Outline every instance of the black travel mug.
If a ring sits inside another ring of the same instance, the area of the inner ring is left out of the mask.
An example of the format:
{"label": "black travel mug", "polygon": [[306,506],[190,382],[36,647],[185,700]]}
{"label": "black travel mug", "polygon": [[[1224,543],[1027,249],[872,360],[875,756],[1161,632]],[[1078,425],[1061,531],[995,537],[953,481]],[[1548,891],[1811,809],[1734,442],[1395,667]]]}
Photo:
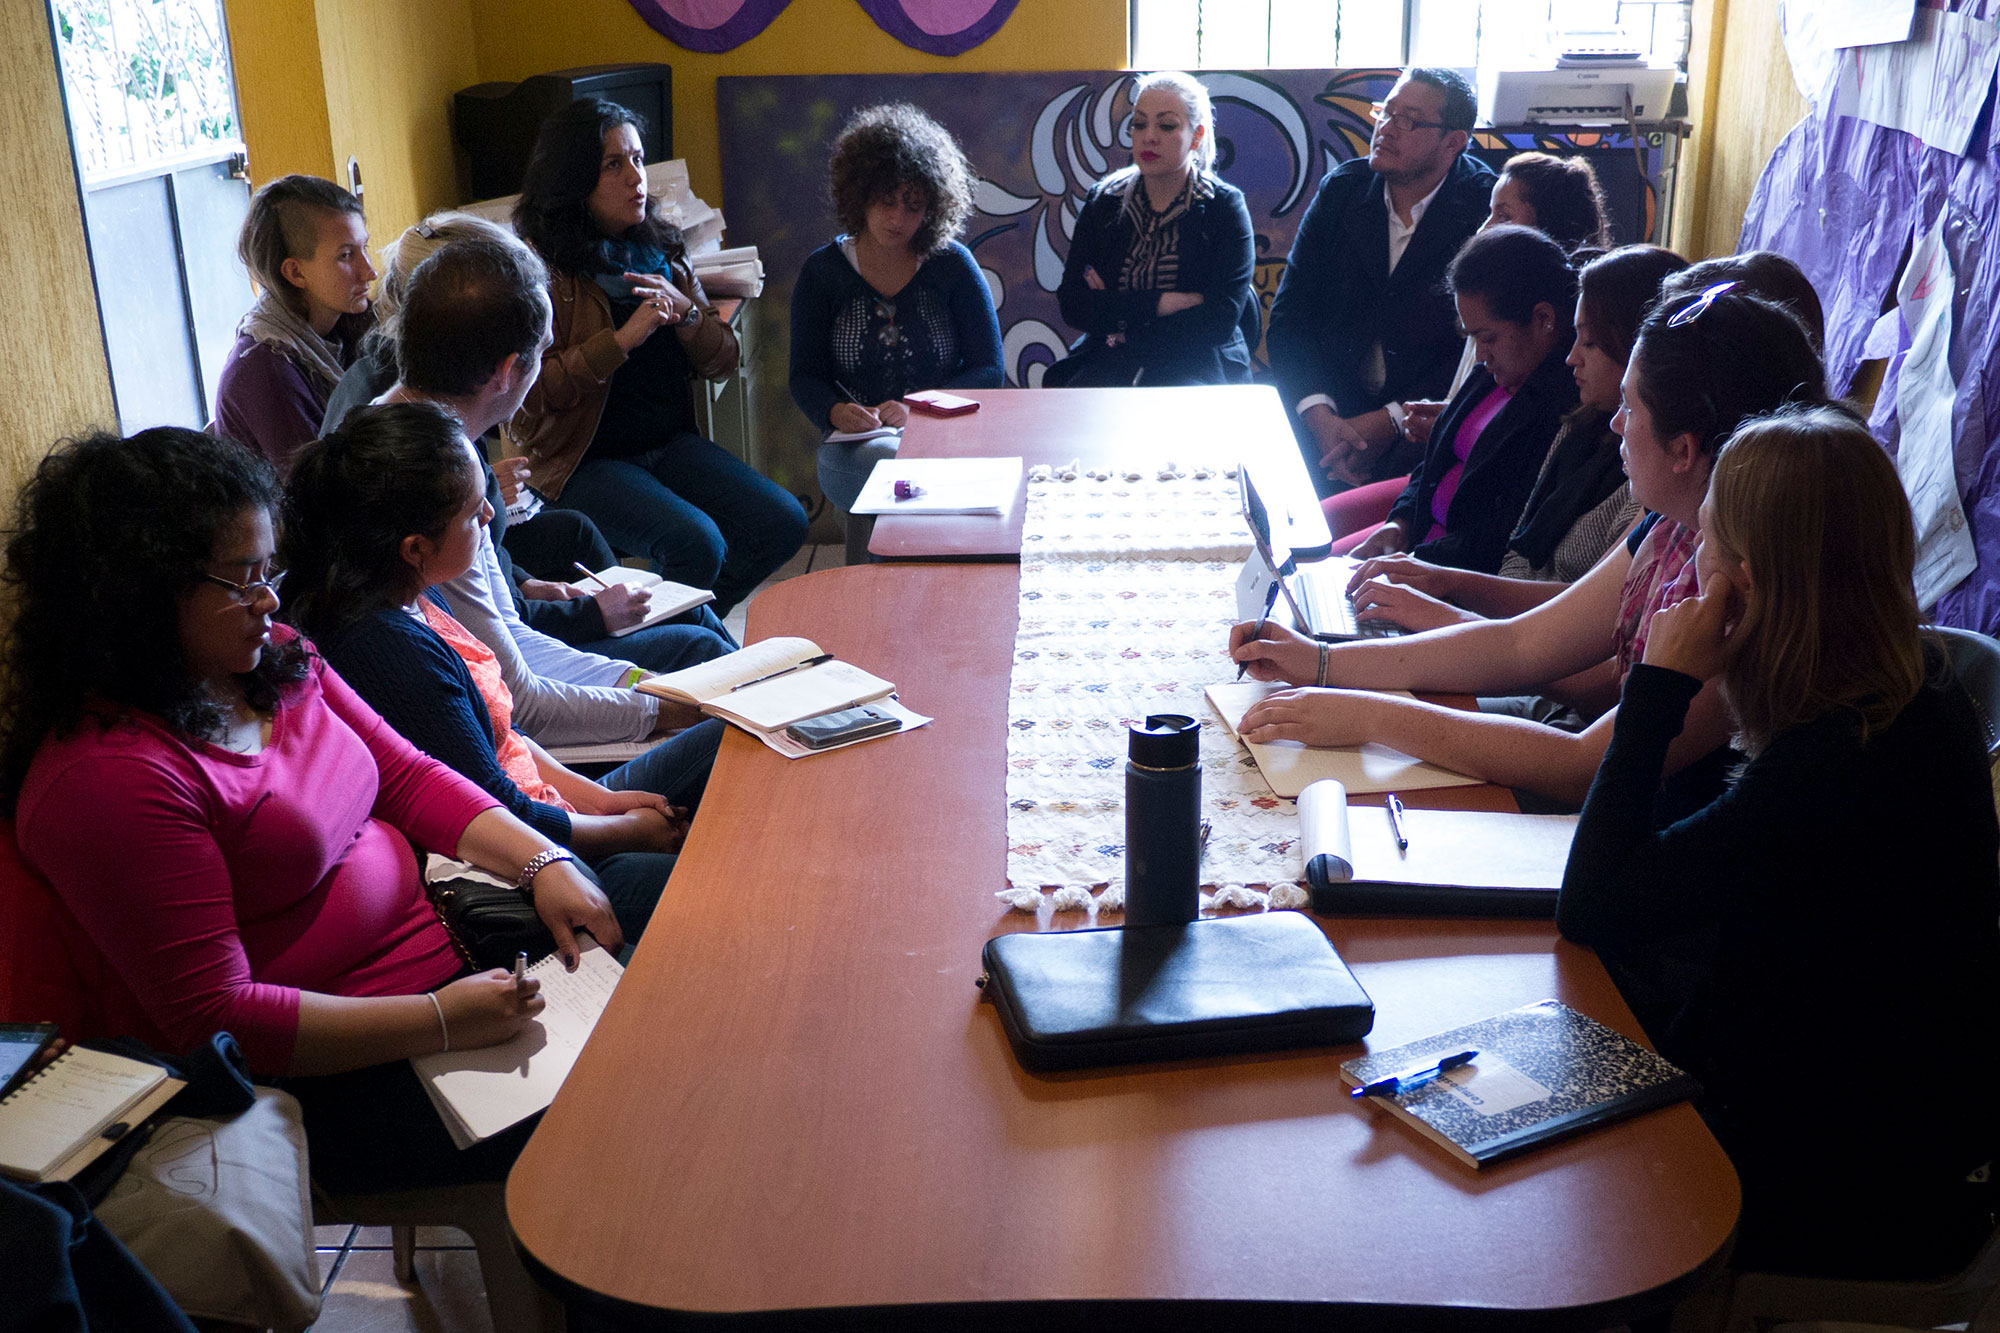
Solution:
{"label": "black travel mug", "polygon": [[1130,728],[1126,776],[1126,925],[1166,925],[1191,923],[1198,915],[1201,781],[1198,722],[1186,715],[1158,714]]}

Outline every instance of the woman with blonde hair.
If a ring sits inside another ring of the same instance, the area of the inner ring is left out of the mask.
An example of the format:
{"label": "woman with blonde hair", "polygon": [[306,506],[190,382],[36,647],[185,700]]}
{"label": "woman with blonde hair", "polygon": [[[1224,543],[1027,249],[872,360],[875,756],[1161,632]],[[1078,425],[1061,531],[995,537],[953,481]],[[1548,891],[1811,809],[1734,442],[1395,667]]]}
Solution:
{"label": "woman with blonde hair", "polygon": [[1129,129],[1134,162],[1093,186],[1076,221],[1057,296],[1063,320],[1085,335],[1045,374],[1044,386],[1173,385],[1249,382],[1251,361],[1242,325],[1255,297],[1251,284],[1256,252],[1248,212],[1241,192],[1216,176],[1213,108],[1202,83],[1181,71],[1140,75],[1133,89]]}
{"label": "woman with blonde hair", "polygon": [[[2000,846],[1982,737],[1971,703],[1922,631],[1911,581],[1915,545],[1910,514],[1895,467],[1864,427],[1838,408],[1781,412],[1742,426],[1719,454],[1701,510],[1699,593],[1655,615],[1642,660],[1628,676],[1611,741],[1584,806],[1557,911],[1563,935],[1601,951],[1663,1052],[1704,1084],[1701,1108],[1743,1179],[1744,1210],[1735,1259],[1748,1267],[1886,1277],[1936,1274],[1961,1266],[1994,1225],[1985,1172],[2000,1139],[1991,1111],[2000,1080],[1986,1054],[2000,1044]],[[1656,828],[1653,808],[1668,750],[1698,690],[1717,679],[1747,762],[1724,793],[1687,819]],[[1861,1095],[1822,1084],[1835,1065],[1810,1053],[1830,1040],[1897,1070],[1951,1070],[1948,1095]]]}

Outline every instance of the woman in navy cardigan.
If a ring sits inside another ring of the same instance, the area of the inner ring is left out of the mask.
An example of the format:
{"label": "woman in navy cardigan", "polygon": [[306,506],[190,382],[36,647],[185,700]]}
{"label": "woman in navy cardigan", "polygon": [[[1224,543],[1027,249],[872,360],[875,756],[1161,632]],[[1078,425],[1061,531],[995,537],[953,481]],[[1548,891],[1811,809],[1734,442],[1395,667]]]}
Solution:
{"label": "woman in navy cardigan", "polygon": [[1134,164],[1093,186],[1074,230],[1058,295],[1063,320],[1086,335],[1045,376],[1043,386],[1172,385],[1249,382],[1250,356],[1242,326],[1253,307],[1254,238],[1242,193],[1213,174],[1213,112],[1203,85],[1184,73],[1154,73],[1139,79],[1130,126]]}

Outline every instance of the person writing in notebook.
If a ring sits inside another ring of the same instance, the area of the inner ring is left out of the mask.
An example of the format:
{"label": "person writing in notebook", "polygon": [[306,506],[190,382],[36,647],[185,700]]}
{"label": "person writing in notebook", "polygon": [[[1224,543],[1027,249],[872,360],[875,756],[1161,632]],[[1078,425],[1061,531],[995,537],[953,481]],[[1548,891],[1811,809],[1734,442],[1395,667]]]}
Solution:
{"label": "person writing in notebook", "polygon": [[71,1037],[137,1036],[162,1051],[187,1051],[220,1029],[234,1033],[258,1077],[282,1077],[304,1107],[315,1177],[337,1191],[499,1179],[528,1136],[526,1128],[457,1154],[406,1061],[409,1056],[505,1042],[541,1008],[541,999],[502,970],[468,976],[424,894],[411,843],[467,860],[527,890],[566,959],[577,956],[579,929],[615,950],[624,938],[608,899],[555,843],[392,731],[294,630],[274,622],[284,573],[273,555],[280,492],[271,466],[242,444],[172,427],[123,438],[97,434],[56,446],[23,489],[5,563],[17,610],[3,647],[10,706],[0,718],[0,790],[27,866],[47,879],[68,927],[57,940],[17,941],[15,947],[61,948],[77,976],[103,979],[77,1007],[103,1017],[103,1028]]}
{"label": "person writing in notebook", "polygon": [[[1742,1176],[1744,1205],[1733,1264],[1858,1278],[1931,1277],[1961,1268],[1993,1228],[1992,1187],[1975,1181],[2000,1147],[1994,1050],[2000,1046],[2000,845],[1981,724],[1938,642],[1922,631],[1912,585],[1913,523],[1895,467],[1864,426],[1844,412],[1822,407],[1748,422],[1720,452],[1702,508],[1697,593],[1655,616],[1642,659],[1628,677],[1612,737],[1584,805],[1559,899],[1557,924],[1565,937],[1599,949],[1663,1053],[1703,1083],[1702,1112]],[[1661,829],[1652,812],[1668,748],[1699,692],[1717,687],[1747,761],[1726,791],[1690,817]],[[1930,1096],[1905,1079],[1949,1070],[1949,1095]]]}
{"label": "person writing in notebook", "polygon": [[[1654,310],[1641,327],[1613,421],[1635,498],[1651,512],[1586,575],[1555,598],[1508,619],[1476,621],[1400,638],[1317,645],[1275,622],[1234,627],[1230,641],[1234,661],[1248,663],[1249,675],[1306,687],[1274,692],[1245,713],[1241,732],[1248,741],[1294,740],[1325,747],[1376,741],[1481,780],[1509,785],[1573,810],[1583,797],[1608,742],[1615,709],[1578,734],[1526,719],[1469,712],[1366,691],[1391,688],[1499,695],[1524,691],[1554,693],[1555,683],[1588,672],[1578,690],[1606,690],[1611,700],[1578,699],[1602,710],[1612,699],[1631,665],[1640,660],[1652,617],[1692,592],[1698,514],[1715,452],[1744,419],[1774,411],[1788,402],[1824,402],[1824,371],[1802,325],[1787,311],[1725,283],[1692,300]],[[1714,689],[1699,696],[1667,761],[1666,809],[1690,810],[1712,799],[1731,760],[1728,726]]]}

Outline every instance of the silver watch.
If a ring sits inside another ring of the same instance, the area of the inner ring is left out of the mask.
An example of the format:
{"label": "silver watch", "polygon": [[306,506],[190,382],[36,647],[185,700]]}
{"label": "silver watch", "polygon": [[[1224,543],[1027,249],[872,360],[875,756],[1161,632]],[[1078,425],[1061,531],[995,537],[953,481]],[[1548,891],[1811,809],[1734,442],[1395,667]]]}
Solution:
{"label": "silver watch", "polygon": [[524,865],[517,882],[517,889],[525,893],[532,893],[532,886],[539,873],[550,865],[560,862],[573,862],[577,859],[570,850],[559,847],[551,847],[536,854]]}

